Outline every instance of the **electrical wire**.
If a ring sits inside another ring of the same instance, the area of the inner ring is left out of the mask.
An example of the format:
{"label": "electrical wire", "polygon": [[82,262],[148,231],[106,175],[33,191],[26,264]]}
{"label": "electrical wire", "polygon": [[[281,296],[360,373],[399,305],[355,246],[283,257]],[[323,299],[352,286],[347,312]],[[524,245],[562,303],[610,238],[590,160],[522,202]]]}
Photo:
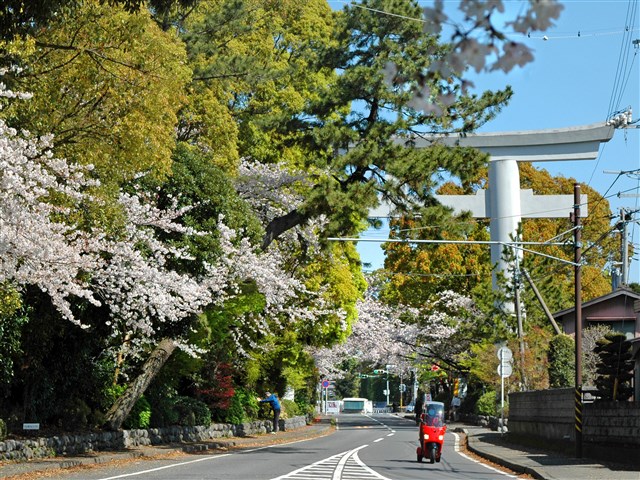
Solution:
{"label": "electrical wire", "polygon": [[[531,40],[538,40],[545,41],[554,40],[575,39],[616,35],[627,32],[632,33],[636,31],[640,31],[640,28],[626,28],[622,30],[603,29],[585,30],[579,30],[574,33],[565,33],[561,32],[557,35],[537,35],[525,34],[521,32],[511,31],[506,31],[500,32],[505,35],[523,36]],[[342,0],[328,0],[328,4],[338,4],[364,10],[383,15],[424,23],[430,23],[424,19],[397,14],[359,4],[352,1]]]}
{"label": "electrical wire", "polygon": [[630,0],[627,9],[624,32],[622,37],[615,76],[607,114],[607,118],[610,118],[615,110],[619,110],[622,96],[632,70],[633,60],[635,60],[635,54],[631,61],[631,65],[627,70],[628,57],[632,42],[632,34],[635,29],[633,27],[637,17],[637,0]]}

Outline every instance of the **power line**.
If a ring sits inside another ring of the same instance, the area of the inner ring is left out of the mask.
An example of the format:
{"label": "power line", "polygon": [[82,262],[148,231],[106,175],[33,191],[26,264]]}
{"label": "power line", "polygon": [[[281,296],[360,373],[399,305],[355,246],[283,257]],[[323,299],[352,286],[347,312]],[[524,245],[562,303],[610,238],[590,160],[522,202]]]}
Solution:
{"label": "power line", "polygon": [[[627,32],[632,33],[640,30],[640,29],[635,28],[615,29],[578,30],[572,33],[566,32],[560,32],[556,35],[537,35],[525,34],[521,32],[511,31],[503,31],[502,33],[506,35],[523,36],[528,39],[546,41],[553,40],[576,39],[595,37],[601,37],[621,34]],[[358,4],[350,1],[342,0],[328,0],[328,4],[338,4],[364,10],[383,15],[424,23],[429,23],[427,19],[406,16]]]}
{"label": "power line", "polygon": [[625,29],[621,41],[620,49],[616,71],[614,78],[614,83],[609,105],[609,109],[607,113],[608,118],[611,116],[614,110],[619,110],[620,106],[620,102],[630,75],[637,51],[635,53],[631,61],[631,65],[627,68],[629,53],[632,43],[632,34],[635,29],[631,28],[635,23],[637,16],[637,1],[629,1],[625,22]]}

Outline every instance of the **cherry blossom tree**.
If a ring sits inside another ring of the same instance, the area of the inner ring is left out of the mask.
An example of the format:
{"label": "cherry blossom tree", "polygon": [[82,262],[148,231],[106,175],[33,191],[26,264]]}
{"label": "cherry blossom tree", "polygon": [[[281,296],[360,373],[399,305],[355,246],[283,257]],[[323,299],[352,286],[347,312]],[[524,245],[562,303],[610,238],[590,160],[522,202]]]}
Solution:
{"label": "cherry blossom tree", "polygon": [[405,372],[424,363],[430,365],[435,363],[454,370],[459,370],[457,356],[468,348],[472,338],[469,333],[473,322],[481,314],[472,300],[452,291],[445,291],[438,294],[433,302],[420,308],[401,305],[390,305],[378,300],[378,288],[375,283],[381,280],[369,277],[371,284],[364,298],[358,305],[358,318],[347,341],[332,348],[319,349],[313,352],[317,367],[322,375],[330,375],[338,378],[345,373],[339,368],[344,358],[357,358],[362,364],[376,365],[395,364],[398,371]]}
{"label": "cherry blossom tree", "polygon": [[[239,322],[242,328],[235,332],[239,347],[243,336],[252,331],[268,334],[270,326],[266,319],[278,319],[275,323],[308,320],[328,312],[321,300],[316,303],[316,310],[302,306],[296,297],[311,294],[301,281],[285,271],[283,253],[275,248],[266,253],[225,225],[222,217],[217,224],[222,253],[218,261],[199,270],[206,273],[196,276],[172,269],[174,259],[190,259],[187,252],[162,240],[160,233],[199,235],[179,222],[180,218],[189,208],[177,208],[177,202],[169,200],[169,207],[159,208],[153,192],[121,193],[117,201],[125,219],[122,228],[111,234],[96,228],[85,232],[73,220],[84,202],[105,201],[90,196],[86,191],[99,183],[88,178],[91,168],[73,165],[50,154],[51,137],[32,139],[27,132],[17,132],[2,121],[0,125],[0,161],[3,167],[0,179],[0,248],[3,254],[0,266],[0,280],[18,285],[35,285],[50,296],[53,304],[67,319],[87,329],[74,314],[72,306],[76,299],[83,298],[96,306],[106,305],[113,336],[122,340],[118,356],[139,355],[156,346],[139,379],[131,385],[130,392],[113,408],[108,417],[111,427],[117,428],[135,402],[173,350],[179,346],[190,351],[187,341],[181,338],[156,338],[163,325],[179,323],[201,313],[209,304],[220,304],[238,292],[241,284],[252,280],[265,299],[266,308],[260,315],[248,316]],[[3,88],[3,98],[19,97]]]}
{"label": "cherry blossom tree", "polygon": [[[100,263],[99,259],[88,245],[92,243],[89,235],[79,230],[74,224],[64,221],[73,210],[88,199],[85,189],[97,183],[87,177],[88,169],[70,165],[62,160],[54,158],[50,151],[52,138],[48,137],[32,138],[28,132],[19,132],[7,125],[4,120],[0,120],[0,281],[13,283],[17,285],[31,284],[48,293],[53,303],[67,319],[75,321],[68,299],[72,296],[84,298],[97,305],[98,301],[80,276],[82,272],[95,270]],[[0,84],[0,99],[27,99],[27,95],[12,92]],[[49,201],[54,196],[62,197],[57,202]]]}

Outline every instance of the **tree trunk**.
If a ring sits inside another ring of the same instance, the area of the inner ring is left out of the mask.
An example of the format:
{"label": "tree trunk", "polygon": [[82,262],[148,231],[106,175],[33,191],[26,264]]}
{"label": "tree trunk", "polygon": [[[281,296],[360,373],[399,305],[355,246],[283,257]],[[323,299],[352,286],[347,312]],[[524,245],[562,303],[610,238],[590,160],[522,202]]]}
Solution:
{"label": "tree trunk", "polygon": [[123,395],[119,397],[107,413],[104,427],[110,430],[119,430],[137,401],[144,393],[150,384],[177,346],[176,342],[172,339],[166,338],[160,342],[143,366],[141,374],[129,384]]}

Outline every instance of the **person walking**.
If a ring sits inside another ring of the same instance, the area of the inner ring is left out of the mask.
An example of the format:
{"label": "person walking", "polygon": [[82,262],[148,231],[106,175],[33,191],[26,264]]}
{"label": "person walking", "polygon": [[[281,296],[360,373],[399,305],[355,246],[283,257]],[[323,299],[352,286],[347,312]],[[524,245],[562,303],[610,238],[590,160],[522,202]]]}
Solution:
{"label": "person walking", "polygon": [[265,392],[266,397],[263,399],[258,398],[260,403],[269,403],[273,411],[273,429],[271,433],[274,434],[279,431],[279,420],[281,409],[280,403],[276,395],[271,393],[270,391]]}

